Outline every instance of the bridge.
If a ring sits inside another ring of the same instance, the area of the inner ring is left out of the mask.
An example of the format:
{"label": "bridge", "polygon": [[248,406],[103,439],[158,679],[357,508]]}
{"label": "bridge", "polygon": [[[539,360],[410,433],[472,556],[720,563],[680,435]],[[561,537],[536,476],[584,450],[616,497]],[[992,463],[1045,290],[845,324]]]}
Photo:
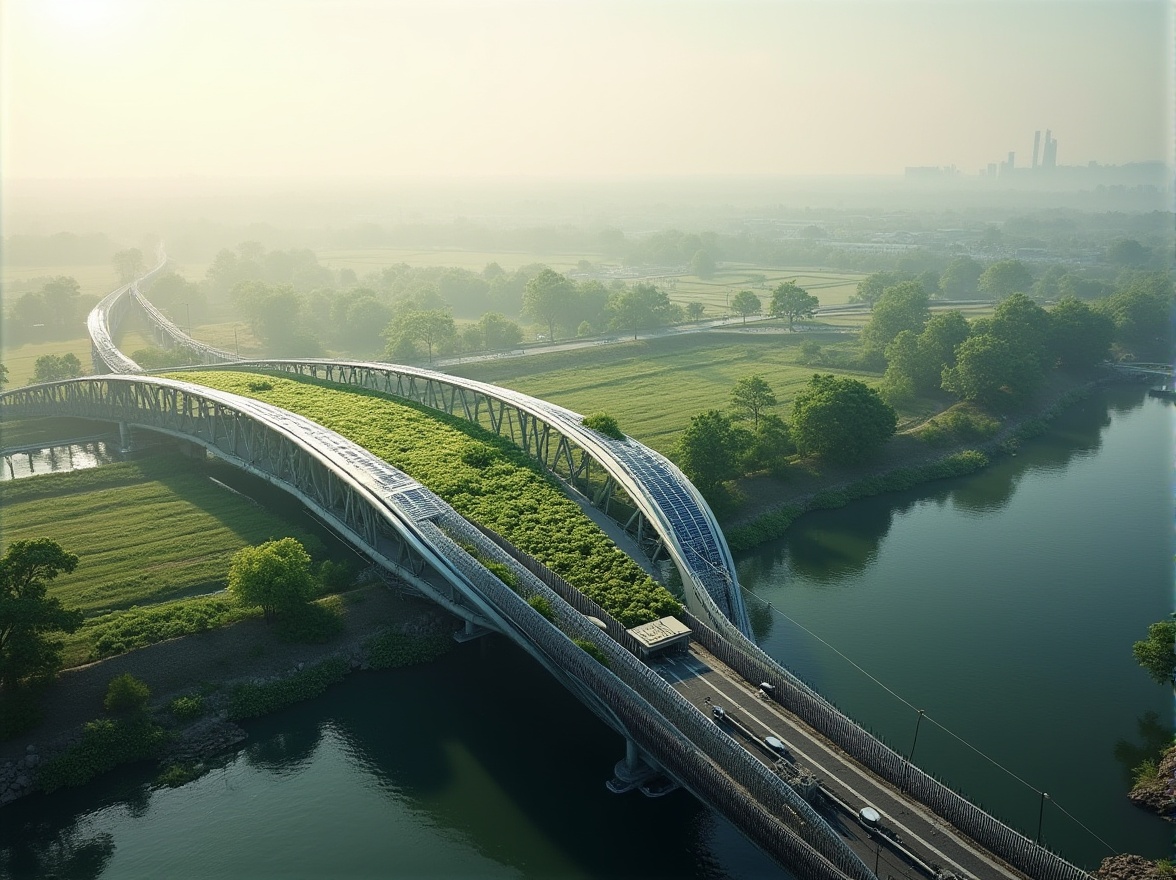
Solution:
{"label": "bridge", "polygon": [[[1079,880],[1087,875],[940,784],[857,725],[763,652],[720,612],[703,620],[684,614],[695,635],[687,675],[641,661],[622,626],[537,563],[463,519],[427,489],[370,453],[309,420],[254,400],[159,378],[118,375],[28,387],[0,395],[0,418],[70,415],[147,428],[199,446],[291,492],[373,560],[466,621],[467,634],[492,629],[516,641],[627,741],[626,760],[617,765],[618,776],[638,778],[652,768],[661,771],[734,822],[753,841],[800,877],[873,877],[884,867],[893,876],[1022,877]],[[423,401],[447,394],[446,411],[473,410],[472,420],[514,425],[509,434],[531,451],[559,449],[561,437],[588,454],[595,437],[571,412],[509,391],[412,368],[352,362],[261,361],[270,370],[307,373],[347,384],[396,383],[403,397]],[[826,781],[815,807],[798,794],[803,787],[739,738],[760,729],[788,732],[788,741]],[[891,834],[859,833],[856,824],[829,810],[829,803],[850,807],[864,797],[887,812]],[[732,732],[710,720],[692,690],[702,679],[740,711],[739,727]],[[517,595],[485,569],[487,559],[511,565],[522,586]],[[536,613],[524,599],[541,594],[556,610],[551,622]],[[589,641],[601,651],[607,667],[590,658],[572,639]],[[624,474],[612,478],[629,492],[642,493],[640,484],[624,485]],[[605,622],[606,633],[587,619],[590,615]],[[698,596],[704,605],[711,595],[704,585]]]}

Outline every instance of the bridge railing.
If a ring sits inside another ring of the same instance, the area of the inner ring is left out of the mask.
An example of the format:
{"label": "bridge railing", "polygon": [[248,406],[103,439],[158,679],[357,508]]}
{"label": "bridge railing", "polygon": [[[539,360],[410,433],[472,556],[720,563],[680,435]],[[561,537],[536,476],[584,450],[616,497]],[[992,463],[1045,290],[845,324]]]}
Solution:
{"label": "bridge railing", "polygon": [[825,736],[874,773],[928,807],[960,831],[1019,870],[1039,880],[1090,880],[1088,873],[1011,828],[910,763],[856,723],[810,687],[763,652],[754,643],[718,633],[686,611],[683,618],[693,631],[693,638],[719,659],[750,682],[768,682],[774,686],[773,698],[791,713]]}

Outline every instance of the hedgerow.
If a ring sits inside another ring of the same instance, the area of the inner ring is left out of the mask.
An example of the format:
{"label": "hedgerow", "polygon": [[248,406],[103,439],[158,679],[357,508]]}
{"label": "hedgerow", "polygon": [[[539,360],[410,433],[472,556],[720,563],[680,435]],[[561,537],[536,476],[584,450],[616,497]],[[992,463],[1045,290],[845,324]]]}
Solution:
{"label": "hedgerow", "polygon": [[308,379],[270,378],[273,388],[264,392],[250,389],[258,375],[218,371],[178,374],[174,377],[264,400],[312,419],[361,445],[429,487],[464,516],[492,530],[545,564],[600,604],[627,627],[677,613],[681,606],[669,592],[652,580],[597,527],[522,450],[509,441],[467,422],[365,389],[342,389]]}
{"label": "hedgerow", "polygon": [[430,661],[448,652],[454,643],[452,639],[446,636],[413,636],[392,632],[385,632],[365,642],[364,647],[369,667],[373,669],[385,669],[402,667]]}
{"label": "hedgerow", "polygon": [[235,686],[230,694],[228,713],[231,720],[239,720],[257,717],[273,712],[288,705],[315,697],[324,692],[328,686],[342,680],[348,668],[347,660],[340,658],[330,658],[292,675],[279,680],[260,684],[245,683]]}
{"label": "hedgerow", "polygon": [[183,600],[145,607],[136,606],[124,611],[114,612],[86,622],[83,628],[93,641],[91,659],[100,659],[120,654],[163,641],[212,629],[259,614],[255,609],[244,609],[224,597],[214,596]]}

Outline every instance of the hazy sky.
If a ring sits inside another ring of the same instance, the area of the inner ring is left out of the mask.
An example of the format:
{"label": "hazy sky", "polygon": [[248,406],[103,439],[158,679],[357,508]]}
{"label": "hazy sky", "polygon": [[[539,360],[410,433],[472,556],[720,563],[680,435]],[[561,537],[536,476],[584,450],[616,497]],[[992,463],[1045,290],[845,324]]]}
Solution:
{"label": "hazy sky", "polygon": [[897,174],[907,165],[954,164],[970,173],[1016,149],[1019,164],[1029,164],[1034,129],[1051,128],[1058,140],[1059,164],[1167,159],[1171,151],[1172,114],[1170,5],[1152,0],[998,2],[993,0],[707,2],[631,0],[625,2],[385,0],[0,0],[1,158],[6,179],[187,176],[775,174]]}

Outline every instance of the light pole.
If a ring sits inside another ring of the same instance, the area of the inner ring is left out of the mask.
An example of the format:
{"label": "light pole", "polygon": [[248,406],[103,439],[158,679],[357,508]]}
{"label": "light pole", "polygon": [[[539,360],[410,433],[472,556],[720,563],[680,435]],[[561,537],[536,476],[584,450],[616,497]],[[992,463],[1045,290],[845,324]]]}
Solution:
{"label": "light pole", "polygon": [[234,339],[235,351],[237,359],[240,360],[238,338],[237,331],[237,327],[238,326],[234,325]]}
{"label": "light pole", "polygon": [[1041,793],[1039,809],[1039,819],[1036,839],[1035,840],[1036,843],[1040,843],[1042,829],[1044,806],[1045,802],[1049,797],[1048,793],[1042,791]]}
{"label": "light pole", "polygon": [[190,315],[189,304],[185,303],[186,318],[187,328],[188,335],[191,336],[191,328]]}
{"label": "light pole", "polygon": [[909,784],[913,765],[912,763],[922,718],[925,714],[925,710],[919,708],[912,745],[907,760],[906,783],[904,787],[909,791]]}

